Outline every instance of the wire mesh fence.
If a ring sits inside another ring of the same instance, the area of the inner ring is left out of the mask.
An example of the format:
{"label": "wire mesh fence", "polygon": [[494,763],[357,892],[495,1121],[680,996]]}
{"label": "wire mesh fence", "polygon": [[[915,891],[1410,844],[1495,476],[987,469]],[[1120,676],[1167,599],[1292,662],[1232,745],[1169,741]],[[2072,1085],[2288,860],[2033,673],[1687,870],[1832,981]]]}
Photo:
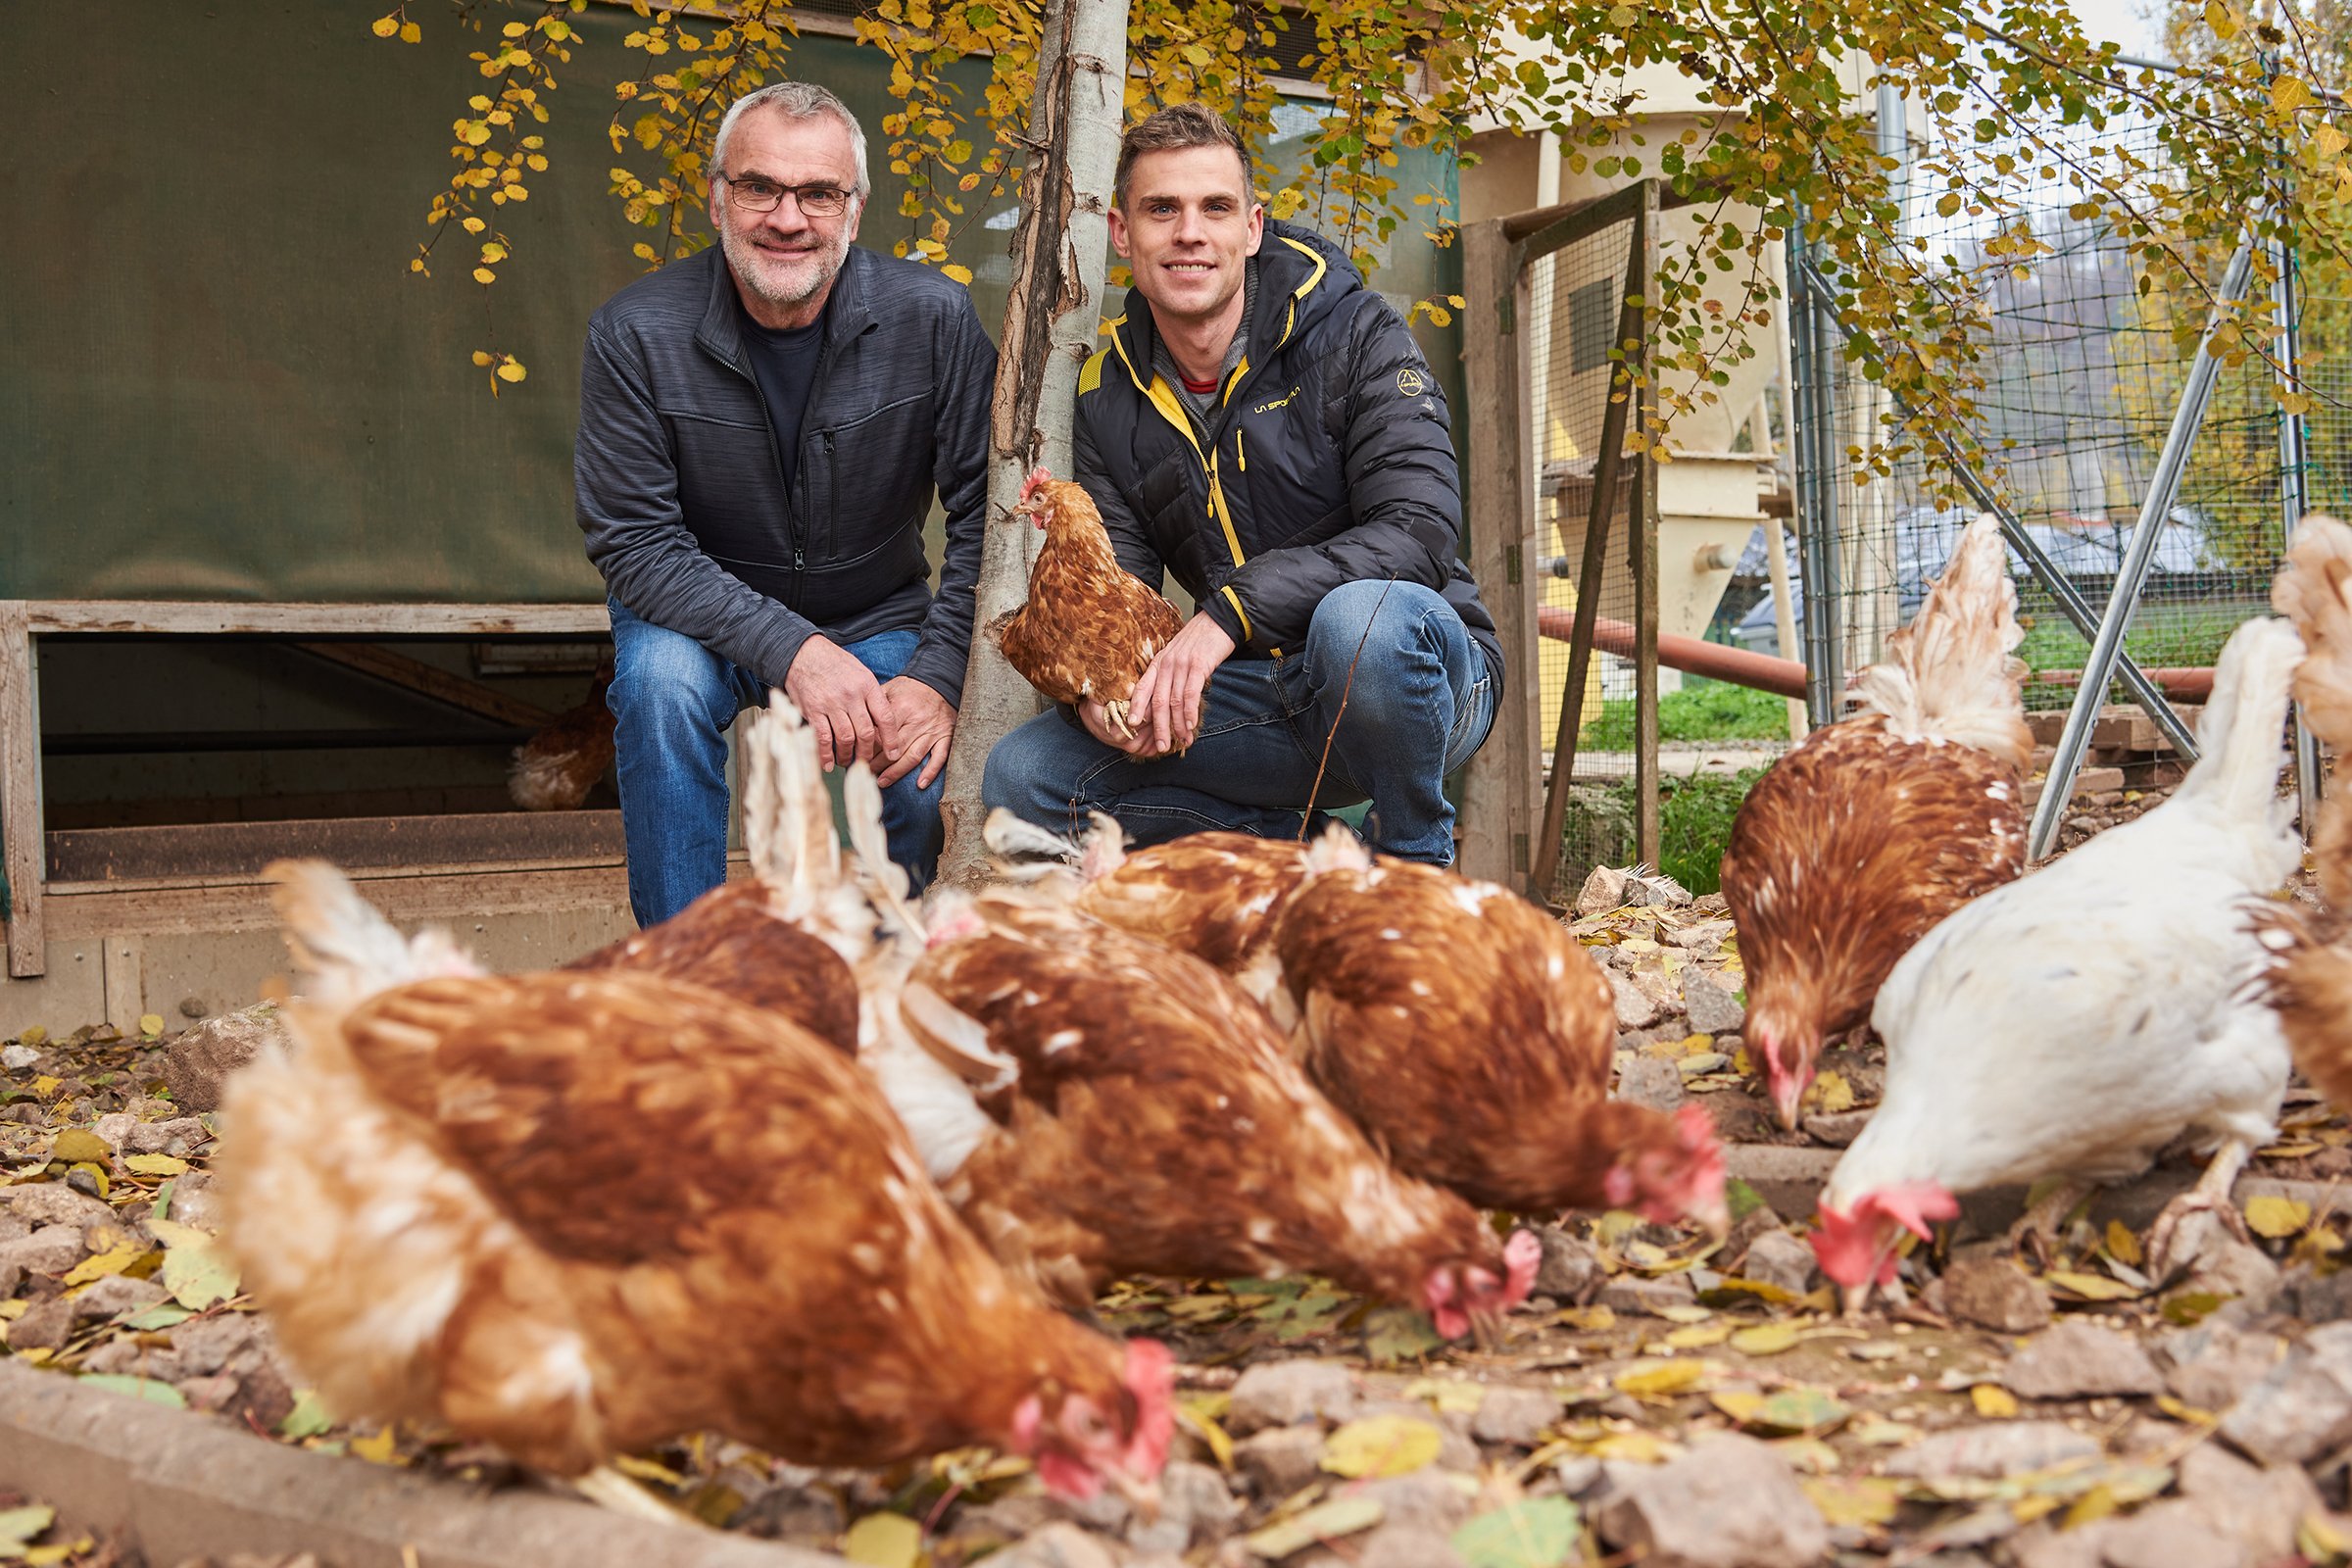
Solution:
{"label": "wire mesh fence", "polygon": [[[2065,195],[1987,220],[1940,220],[1917,201],[1906,214],[1905,233],[1955,259],[1978,297],[1987,370],[1972,432],[1987,458],[1978,473],[2089,606],[2103,609],[2125,559],[2189,376],[2197,335],[2175,327],[2202,324],[2210,301],[2202,290],[2168,287],[2138,265],[2106,221],[2071,217]],[[2286,510],[2275,368],[2257,354],[2222,368],[2125,639],[2125,654],[2147,670],[2209,667],[2230,630],[2262,610],[2282,543]],[[1813,491],[1829,536],[1806,560],[1830,585],[1834,678],[1867,665],[1918,606],[1977,507],[1951,499],[1953,471],[1934,450],[1900,461],[1889,475],[1869,473],[1860,452],[1882,438],[1890,401],[1834,352],[1807,368],[1825,381],[1807,408],[1826,416],[1830,428],[1798,451],[1828,471]],[[2014,556],[2032,709],[2063,709],[2073,703],[2090,642],[2061,611],[2054,593]],[[2313,378],[2323,417],[2315,420],[2314,477],[2345,484],[2343,398],[2352,370],[2326,364]],[[2125,146],[2161,179],[2166,163],[2151,126],[2082,132],[2078,156],[2112,159]],[[1986,255],[1987,241],[2024,227],[2046,247],[2028,260]],[[1769,601],[1733,634],[1749,646],[1772,646]],[[2203,283],[2217,289],[2228,257],[2215,256]],[[2342,300],[2302,301],[2303,312],[2344,310]]]}
{"label": "wire mesh fence", "polygon": [[[1622,454],[1624,411],[1610,419],[1611,394],[1623,395],[1620,344],[1630,272],[1640,265],[1638,220],[1628,217],[1592,227],[1528,263],[1530,406],[1539,533],[1539,677],[1546,743],[1572,740],[1568,805],[1562,816],[1562,863],[1571,877],[1599,860],[1620,857],[1635,835],[1639,803],[1613,786],[1635,778],[1642,681],[1632,632],[1640,617],[1642,465]],[[1592,600],[1594,642],[1580,679],[1572,670],[1571,635],[1581,596]],[[1603,462],[1609,435],[1619,437],[1619,461]],[[1597,560],[1588,564],[1588,541],[1598,528]]]}

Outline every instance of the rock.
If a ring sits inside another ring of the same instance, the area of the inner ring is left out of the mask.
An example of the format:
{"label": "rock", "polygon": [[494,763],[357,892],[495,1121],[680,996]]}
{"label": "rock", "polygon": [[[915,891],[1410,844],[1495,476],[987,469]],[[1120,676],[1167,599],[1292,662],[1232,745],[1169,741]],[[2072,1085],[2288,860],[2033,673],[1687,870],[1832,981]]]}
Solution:
{"label": "rock", "polygon": [[1639,1029],[1648,1027],[1664,1015],[1667,1010],[1662,1001],[1647,994],[1614,968],[1604,966],[1602,972],[1613,994],[1616,1016],[1621,1029]]}
{"label": "rock", "polygon": [[1356,1568],[1466,1568],[1466,1564],[1444,1534],[1393,1523],[1381,1526],[1363,1539]]}
{"label": "rock", "polygon": [[93,1282],[74,1299],[78,1319],[84,1322],[101,1320],[153,1305],[165,1299],[168,1293],[152,1279],[137,1279],[113,1274]]}
{"label": "rock", "polygon": [[1875,1106],[1837,1112],[1820,1112],[1805,1116],[1802,1121],[1803,1130],[1817,1142],[1829,1147],[1843,1148],[1851,1145],[1874,1114]]}
{"label": "rock", "polygon": [[[956,1513],[954,1534],[958,1538],[1004,1543],[1014,1542],[1056,1521],[1056,1505],[1044,1491],[1015,1492],[990,1502],[963,1505]],[[822,1531],[799,1528],[799,1510],[780,1500],[772,1506],[782,1516],[785,1527],[774,1532],[754,1531],[783,1537],[839,1536],[846,1523],[838,1503],[831,1508],[831,1528]],[[830,1494],[796,1486],[776,1490],[833,1501]],[[755,1511],[767,1504],[767,1494],[752,1505]],[[746,1528],[739,1517],[735,1528]]]}
{"label": "rock", "polygon": [[1808,1568],[1827,1554],[1830,1530],[1786,1462],[1763,1443],[1735,1434],[1700,1439],[1687,1455],[1629,1480],[1597,1506],[1595,1524],[1610,1545],[1636,1555],[1645,1568]]}
{"label": "rock", "polygon": [[1600,1289],[1595,1298],[1597,1303],[1619,1312],[1654,1313],[1665,1307],[1691,1304],[1695,1298],[1695,1292],[1688,1274],[1675,1273],[1653,1278],[1630,1275],[1611,1278]]}
{"label": "rock", "polygon": [[1317,1477],[1325,1443],[1319,1430],[1312,1426],[1271,1428],[1241,1440],[1235,1445],[1234,1460],[1237,1470],[1249,1480],[1259,1497],[1272,1501],[1289,1495]]}
{"label": "rock", "polygon": [[1160,1481],[1162,1503],[1158,1517],[1153,1521],[1132,1520],[1126,1532],[1127,1543],[1140,1550],[1180,1553],[1193,1544],[1214,1543],[1231,1534],[1242,1510],[1216,1468],[1183,1460],[1167,1464]]}
{"label": "rock", "polygon": [[0,1244],[0,1266],[16,1265],[27,1274],[61,1275],[74,1267],[85,1254],[82,1227],[69,1224],[47,1224],[21,1239]]}
{"label": "rock", "polygon": [[2097,1457],[2101,1450],[2098,1442],[2057,1421],[2014,1421],[1965,1427],[1932,1433],[1907,1448],[1891,1453],[1881,1468],[1886,1476],[1922,1479],[1964,1478],[1997,1479],[2046,1468],[2071,1460]]}
{"label": "rock", "polygon": [[[175,1385],[191,1408],[208,1413],[224,1409],[236,1396],[240,1390],[240,1380],[233,1375],[216,1374],[210,1376],[184,1377]],[[840,1527],[836,1524],[831,1534],[837,1534]]]}
{"label": "rock", "polygon": [[0,1209],[34,1226],[69,1225],[79,1231],[94,1223],[113,1221],[115,1212],[103,1201],[50,1182],[0,1188]]}
{"label": "rock", "polygon": [[190,1375],[217,1374],[258,1342],[261,1332],[252,1318],[243,1313],[224,1313],[219,1316],[190,1319],[170,1331],[171,1347]]}
{"label": "rock", "polygon": [[1065,1521],[1054,1523],[1026,1537],[1007,1549],[987,1560],[1001,1568],[1117,1568],[1116,1560],[1105,1545],[1077,1525]]}
{"label": "rock", "polygon": [[2100,1545],[2106,1568],[2229,1568],[2241,1564],[2253,1568],[2252,1558],[2225,1536],[2207,1526],[2192,1504],[2176,1498],[2152,1504],[2129,1518],[2110,1522]]}
{"label": "rock", "polygon": [[1619,1072],[1614,1098],[1631,1102],[1659,1111],[1670,1112],[1678,1108],[1690,1098],[1682,1072],[1675,1061],[1636,1052]]}
{"label": "rock", "polygon": [[2258,1249],[2247,1245],[2215,1213],[2201,1210],[2188,1213],[2176,1229],[2169,1256],[2173,1264],[2188,1263],[2186,1289],[2239,1299],[2259,1310],[2267,1307],[2278,1293],[2279,1267]]}
{"label": "rock", "polygon": [[228,1076],[255,1056],[267,1044],[283,1036],[275,1005],[266,1003],[203,1021],[179,1034],[164,1053],[160,1070],[175,1103],[190,1112],[218,1109],[221,1087]]}
{"label": "rock", "polygon": [[1734,995],[1701,974],[1686,972],[1682,992],[1690,1031],[1718,1035],[1742,1029],[1746,1010]]}
{"label": "rock", "polygon": [[1627,902],[1625,895],[1630,876],[1627,870],[1604,867],[1595,867],[1588,877],[1577,897],[1574,906],[1575,913],[1580,917],[1600,913],[1620,906]]}
{"label": "rock", "polygon": [[139,1123],[137,1117],[126,1111],[119,1111],[98,1117],[92,1125],[91,1131],[112,1149],[120,1152],[127,1133]]}
{"label": "rock", "polygon": [[2211,1322],[2168,1335],[2157,1342],[2154,1349],[2165,1370],[2167,1385],[2174,1396],[2194,1408],[2215,1412],[2226,1411],[2278,1364],[2287,1352],[2286,1343],[2275,1334],[2242,1332],[2223,1323]]}
{"label": "rock", "polygon": [[218,1233],[221,1223],[219,1203],[210,1191],[210,1172],[197,1170],[177,1179],[169,1216],[172,1220]]}
{"label": "rock", "polygon": [[1561,1409],[1560,1400],[1547,1390],[1508,1386],[1490,1387],[1476,1411],[1471,1433],[1480,1443],[1504,1445],[1531,1449],[1539,1445],[1544,1432],[1558,1420]]}
{"label": "rock", "polygon": [[1732,920],[1712,919],[1699,921],[1688,926],[1660,931],[1661,938],[1668,944],[1704,956],[1713,953],[1736,929]]}
{"label": "rock", "polygon": [[2150,1396],[2163,1392],[2163,1376],[2138,1344],[2118,1332],[2077,1319],[2068,1321],[2044,1331],[2011,1358],[1999,1381],[2014,1394],[2029,1398],[2071,1398],[2106,1396]]}
{"label": "rock", "polygon": [[2181,1460],[2178,1479],[2179,1489],[2207,1526],[2224,1538],[2242,1544],[2252,1561],[2271,1563],[2293,1556],[2298,1526],[2307,1515],[2324,1511],[2323,1502],[2309,1476],[2297,1466],[2256,1467],[2208,1443],[2194,1447]]}
{"label": "rock", "polygon": [[170,1153],[182,1156],[210,1137],[201,1121],[194,1117],[183,1116],[161,1121],[135,1123],[124,1136],[124,1152],[138,1153]]}
{"label": "rock", "polygon": [[2024,1334],[2046,1327],[2052,1320],[2053,1312],[2047,1290],[2005,1256],[1977,1252],[1956,1257],[1941,1277],[1944,1312],[1963,1321],[2005,1334]]}
{"label": "rock", "polygon": [[1339,1423],[1349,1418],[1357,1401],[1353,1380],[1348,1368],[1335,1362],[1307,1360],[1265,1363],[1249,1368],[1231,1389],[1226,1424],[1229,1431],[1239,1436],[1317,1418]]}
{"label": "rock", "polygon": [[1472,1511],[1476,1488],[1464,1489],[1446,1475],[1429,1468],[1409,1474],[1371,1482],[1360,1488],[1360,1494],[1381,1502],[1387,1524],[1446,1536],[1468,1519]]}
{"label": "rock", "polygon": [[138,1377],[175,1384],[189,1373],[170,1350],[148,1348],[129,1336],[106,1339],[91,1349],[81,1360],[82,1372]]}
{"label": "rock", "polygon": [[2017,1568],[2105,1568],[2103,1548],[2112,1520],[2102,1520],[2061,1533],[2050,1520],[2042,1520],[2014,1536],[2009,1546],[2010,1558]]}
{"label": "rock", "polygon": [[264,1430],[274,1430],[292,1412],[295,1402],[293,1392],[284,1376],[271,1367],[262,1365],[239,1377],[239,1392],[225,1411],[233,1420]]}
{"label": "rock", "polygon": [[1750,1244],[1739,1272],[1742,1278],[1768,1284],[1800,1296],[1811,1290],[1820,1277],[1817,1259],[1810,1246],[1784,1228],[1761,1232]]}
{"label": "rock", "polygon": [[1542,1250],[1541,1263],[1533,1288],[1534,1293],[1549,1296],[1566,1302],[1582,1302],[1606,1274],[1595,1247],[1556,1226],[1542,1225],[1535,1229]]}
{"label": "rock", "polygon": [[29,1068],[40,1060],[41,1052],[34,1048],[17,1044],[12,1044],[0,1049],[0,1068],[13,1072]]}
{"label": "rock", "polygon": [[52,1350],[62,1348],[72,1336],[74,1324],[73,1302],[60,1297],[33,1304],[16,1319],[5,1324],[7,1347],[13,1351],[38,1348]]}
{"label": "rock", "polygon": [[1625,904],[1642,906],[1665,907],[1687,907],[1693,903],[1692,895],[1670,875],[1636,867],[1629,874],[1623,896]]}
{"label": "rock", "polygon": [[2352,1323],[2333,1323],[2312,1330],[2305,1341],[2251,1387],[2224,1416],[2219,1432],[2230,1443],[2261,1464],[2300,1464],[2352,1439]]}
{"label": "rock", "polygon": [[2352,1269],[2341,1270],[2327,1276],[2318,1275],[2308,1264],[2298,1263],[2289,1266],[2282,1276],[2276,1306],[2309,1324],[2316,1325],[2352,1316]]}

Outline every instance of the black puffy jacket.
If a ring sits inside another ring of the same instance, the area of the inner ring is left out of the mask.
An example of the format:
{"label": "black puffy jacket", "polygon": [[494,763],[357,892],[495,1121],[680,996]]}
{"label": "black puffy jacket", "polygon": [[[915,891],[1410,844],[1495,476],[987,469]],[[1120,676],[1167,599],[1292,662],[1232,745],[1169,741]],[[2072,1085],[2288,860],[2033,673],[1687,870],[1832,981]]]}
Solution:
{"label": "black puffy jacket", "polygon": [[1249,343],[1210,418],[1204,449],[1173,389],[1152,370],[1154,326],[1139,294],[1081,371],[1075,431],[1077,475],[1099,506],[1123,567],[1157,587],[1164,567],[1236,641],[1239,652],[1263,657],[1298,647],[1321,598],[1344,583],[1394,578],[1439,590],[1456,608],[1498,682],[1503,665],[1493,622],[1459,555],[1460,490],[1444,399],[1403,319],[1328,241],[1306,229],[1268,220],[1258,255]]}

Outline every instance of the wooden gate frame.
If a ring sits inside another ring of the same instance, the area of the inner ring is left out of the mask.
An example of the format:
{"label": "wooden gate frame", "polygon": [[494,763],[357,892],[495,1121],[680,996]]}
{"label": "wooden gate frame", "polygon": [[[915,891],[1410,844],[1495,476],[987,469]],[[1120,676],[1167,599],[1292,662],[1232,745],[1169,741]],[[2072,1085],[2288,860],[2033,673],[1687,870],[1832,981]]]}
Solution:
{"label": "wooden gate frame", "polygon": [[[1659,855],[1657,478],[1650,454],[1624,452],[1625,429],[1649,427],[1656,398],[1643,303],[1656,272],[1661,187],[1645,178],[1600,198],[1480,222],[1464,227],[1464,326],[1468,415],[1465,469],[1472,474],[1467,520],[1473,571],[1495,622],[1506,661],[1504,692],[1489,741],[1471,761],[1465,777],[1461,870],[1542,900],[1553,899],[1586,671],[1590,668],[1600,577],[1619,485],[1631,484],[1629,561],[1636,592],[1636,858],[1654,865]],[[1554,762],[1545,788],[1542,753],[1540,583],[1545,571],[1529,396],[1533,373],[1529,337],[1518,326],[1530,318],[1530,265],[1612,225],[1629,222],[1632,234],[1618,332],[1620,358],[1606,410],[1580,571],[1568,680],[1555,727]]]}
{"label": "wooden gate frame", "polygon": [[515,604],[502,605],[0,600],[0,866],[4,866],[13,904],[6,933],[7,974],[14,978],[37,978],[45,968],[43,905],[47,866],[41,784],[37,641],[42,636],[134,633],[360,639],[425,636],[593,635],[609,631],[609,615],[604,604]]}

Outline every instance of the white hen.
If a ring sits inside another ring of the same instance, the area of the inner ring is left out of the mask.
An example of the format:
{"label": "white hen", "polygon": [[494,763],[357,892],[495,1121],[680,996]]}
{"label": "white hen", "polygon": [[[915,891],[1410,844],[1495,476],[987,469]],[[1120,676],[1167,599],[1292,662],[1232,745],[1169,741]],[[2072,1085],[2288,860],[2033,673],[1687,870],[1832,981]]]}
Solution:
{"label": "white hen", "polygon": [[1898,962],[1877,999],[1871,1020],[1888,1048],[1884,1102],[1836,1168],[1821,1198],[1822,1230],[1814,1242],[1825,1271],[1860,1306],[1874,1284],[1891,1284],[1899,1236],[1958,1212],[1954,1194],[2062,1176],[2072,1192],[2139,1173],[2165,1145],[2187,1132],[2220,1151],[2204,1179],[2159,1222],[2158,1244],[2187,1207],[2222,1207],[2248,1152],[2272,1137],[2290,1063],[2276,1018],[2252,987],[2268,959],[2247,919],[2251,900],[2279,886],[2300,856],[2277,788],[2287,689],[2304,647],[2290,623],[2267,618],[2240,627],[2223,651],[2200,731],[2202,756],[2170,801],[2135,821],[2108,830],[2054,863],[1973,902],[1941,922]]}

